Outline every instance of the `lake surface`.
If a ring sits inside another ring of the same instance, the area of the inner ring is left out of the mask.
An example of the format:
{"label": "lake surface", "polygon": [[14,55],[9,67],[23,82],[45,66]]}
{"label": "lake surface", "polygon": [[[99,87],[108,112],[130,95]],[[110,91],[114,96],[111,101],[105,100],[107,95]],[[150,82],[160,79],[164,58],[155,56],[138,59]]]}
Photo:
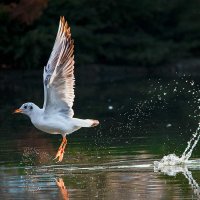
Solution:
{"label": "lake surface", "polygon": [[43,100],[42,72],[7,72],[1,71],[0,76],[0,155],[0,199],[132,199],[200,199],[200,192],[198,184],[200,184],[200,143],[195,147],[189,165],[174,167],[170,167],[164,172],[156,171],[154,167],[154,161],[158,161],[165,155],[173,153],[180,156],[186,147],[189,140],[198,127],[200,99],[198,81],[192,77],[178,76],[171,78],[137,78],[129,76],[125,79],[119,79],[120,76],[112,77],[108,75],[101,74],[94,76],[84,75],[76,81],[76,97],[74,105],[75,117],[100,119],[100,126],[93,128],[84,128],[68,136],[68,146],[65,152],[63,163],[56,163],[53,159],[62,140],[61,135],[49,135],[35,129],[28,118],[22,115],[15,115],[11,113],[23,103],[32,101],[42,107]]}

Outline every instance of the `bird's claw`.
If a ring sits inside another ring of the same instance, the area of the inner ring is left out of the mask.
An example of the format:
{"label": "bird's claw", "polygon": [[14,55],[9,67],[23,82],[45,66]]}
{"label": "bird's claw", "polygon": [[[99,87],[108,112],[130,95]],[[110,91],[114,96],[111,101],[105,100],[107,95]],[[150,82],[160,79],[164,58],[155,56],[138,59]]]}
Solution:
{"label": "bird's claw", "polygon": [[58,162],[61,162],[63,160],[64,152],[60,154],[62,155],[59,156],[59,158]]}
{"label": "bird's claw", "polygon": [[58,161],[55,163],[61,162],[63,159],[64,153],[63,149],[59,149],[54,159],[52,160],[56,160],[58,157]]}
{"label": "bird's claw", "polygon": [[63,158],[65,152],[64,151],[67,144],[67,140],[66,137],[63,137],[63,140],[61,144],[55,157],[53,160],[59,159],[58,160],[56,163],[60,162],[64,159]]}

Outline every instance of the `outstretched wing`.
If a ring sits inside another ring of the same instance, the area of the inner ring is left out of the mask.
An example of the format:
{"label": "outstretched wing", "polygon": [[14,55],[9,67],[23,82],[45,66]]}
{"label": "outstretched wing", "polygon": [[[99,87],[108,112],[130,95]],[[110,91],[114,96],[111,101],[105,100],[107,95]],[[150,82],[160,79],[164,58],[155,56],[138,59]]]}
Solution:
{"label": "outstretched wing", "polygon": [[47,64],[44,68],[43,76],[44,90],[44,102],[43,109],[46,114],[59,112],[64,115],[72,118],[74,113],[72,108],[74,100],[75,95],[74,94],[74,85],[75,81],[74,76],[74,54],[73,56],[74,48],[74,43],[71,37],[70,28],[68,25],[67,21],[65,21],[64,17],[61,17],[57,34],[53,49],[50,56],[49,60]]}

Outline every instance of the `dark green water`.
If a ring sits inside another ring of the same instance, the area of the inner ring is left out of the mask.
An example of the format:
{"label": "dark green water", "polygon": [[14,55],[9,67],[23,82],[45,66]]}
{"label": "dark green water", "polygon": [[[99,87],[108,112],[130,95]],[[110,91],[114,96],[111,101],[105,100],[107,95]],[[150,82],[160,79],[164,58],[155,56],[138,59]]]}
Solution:
{"label": "dark green water", "polygon": [[0,138],[0,199],[131,199],[198,199],[198,183],[200,183],[200,163],[198,159],[200,155],[200,147],[198,143],[193,153],[191,160],[195,161],[195,165],[185,166],[191,176],[188,178],[181,170],[174,176],[169,176],[161,172],[154,172],[153,162],[171,153],[181,154],[187,146],[187,142],[198,127],[200,98],[199,91],[199,83],[191,77],[179,77],[164,79],[154,78],[131,78],[119,80],[101,74],[96,77],[86,75],[76,81],[76,97],[74,107],[76,117],[100,119],[100,127],[79,130],[68,137],[68,146],[62,163],[55,163],[53,159],[61,141],[61,136],[45,134],[35,129],[28,118],[22,115],[12,115],[13,110],[19,107],[22,103],[31,101],[41,106],[43,102],[43,89],[41,72],[20,73],[16,72],[0,72]]}

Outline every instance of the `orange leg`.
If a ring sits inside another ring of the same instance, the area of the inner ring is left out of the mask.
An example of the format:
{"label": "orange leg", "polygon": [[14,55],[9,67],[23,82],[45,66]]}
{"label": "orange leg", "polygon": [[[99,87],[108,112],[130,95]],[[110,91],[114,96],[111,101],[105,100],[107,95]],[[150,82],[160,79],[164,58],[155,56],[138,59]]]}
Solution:
{"label": "orange leg", "polygon": [[65,184],[62,178],[58,178],[57,180],[56,178],[56,183],[60,190],[60,192],[63,198],[63,200],[69,200],[69,196],[67,188],[66,189]]}
{"label": "orange leg", "polygon": [[63,137],[62,143],[61,144],[56,155],[54,159],[57,159],[58,157],[58,162],[61,162],[63,160],[64,152],[65,148],[67,144],[67,140],[66,137]]}

